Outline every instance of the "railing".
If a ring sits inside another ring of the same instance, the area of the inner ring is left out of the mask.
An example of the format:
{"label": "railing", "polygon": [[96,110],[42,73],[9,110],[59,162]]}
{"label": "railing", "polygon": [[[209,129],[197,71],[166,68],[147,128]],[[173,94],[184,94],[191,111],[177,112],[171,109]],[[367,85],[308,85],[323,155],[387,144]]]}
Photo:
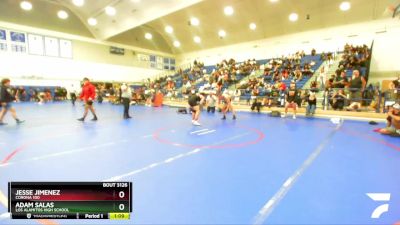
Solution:
{"label": "railing", "polygon": [[[296,101],[299,107],[305,107],[307,103],[306,99],[307,93],[314,92],[322,92],[323,94],[321,98],[316,96],[317,102],[317,108],[324,110],[342,110],[362,112],[371,112],[382,113],[386,112],[388,107],[393,104],[400,101],[400,90],[391,90],[383,92],[377,89],[356,89],[344,88],[342,89],[319,90],[315,89],[299,89]],[[276,107],[285,107],[285,100],[286,92],[277,90],[270,92],[267,91],[257,95],[253,95],[251,90],[245,89],[239,89],[241,94],[236,96],[232,95],[233,102],[238,105],[251,105],[256,99],[260,102],[267,102],[272,104],[269,106]],[[182,102],[186,101],[187,95],[180,93],[169,92],[164,90],[163,92],[167,95],[165,98],[173,101]],[[341,96],[337,96],[338,92],[342,94]],[[262,106],[268,106],[264,104]],[[206,96],[207,91],[205,91]]]}

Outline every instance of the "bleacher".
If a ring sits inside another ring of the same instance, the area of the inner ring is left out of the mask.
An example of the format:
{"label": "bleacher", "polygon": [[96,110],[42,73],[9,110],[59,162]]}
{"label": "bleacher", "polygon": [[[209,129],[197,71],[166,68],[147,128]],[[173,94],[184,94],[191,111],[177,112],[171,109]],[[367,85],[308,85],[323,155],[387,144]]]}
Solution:
{"label": "bleacher", "polygon": [[[310,68],[313,73],[318,70],[318,68],[322,65],[323,61],[321,58],[321,54],[313,55],[306,55],[300,59],[300,66],[303,70],[305,63],[316,62]],[[175,83],[175,87],[178,91],[184,85],[182,75],[178,73],[170,77]],[[217,69],[217,65],[208,65],[201,68],[205,73],[210,75]],[[303,76],[301,80],[296,83],[297,88],[301,89],[313,75],[308,76]],[[239,83],[248,77],[249,75],[242,74],[238,73],[240,74],[235,74],[236,78],[236,82]],[[200,81],[196,81],[195,86],[197,90],[203,86],[209,81],[205,80],[202,80]],[[251,98],[252,93],[248,92],[242,91],[242,95],[241,98],[247,100]],[[261,59],[256,61],[258,65],[265,65],[269,63],[271,59]],[[195,80],[195,77],[190,73],[190,69],[183,70],[183,74],[188,74],[190,80]],[[259,96],[265,96],[268,94],[264,88],[259,88]],[[224,82],[222,90],[228,89],[230,84],[228,82]],[[290,79],[283,80],[287,88],[292,80]],[[264,81],[268,83],[275,84],[267,79],[271,77],[264,77]],[[263,75],[261,75],[263,71],[259,70],[255,77]],[[162,86],[166,84],[166,81],[161,84]],[[178,92],[178,95],[181,96],[181,92]],[[279,73],[283,70],[281,67]],[[236,62],[236,64],[240,64],[240,62]]]}

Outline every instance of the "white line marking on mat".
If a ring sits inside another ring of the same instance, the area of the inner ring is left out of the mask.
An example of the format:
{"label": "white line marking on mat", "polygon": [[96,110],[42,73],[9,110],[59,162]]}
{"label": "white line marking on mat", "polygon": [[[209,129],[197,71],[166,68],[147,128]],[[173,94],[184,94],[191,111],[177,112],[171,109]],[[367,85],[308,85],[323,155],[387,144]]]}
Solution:
{"label": "white line marking on mat", "polygon": [[201,129],[203,130],[199,130],[195,131],[189,133],[192,134],[193,134],[201,132],[208,131],[208,129]]}
{"label": "white line marking on mat", "polygon": [[153,137],[153,134],[148,135],[142,136],[142,138],[148,138]]}
{"label": "white line marking on mat", "polygon": [[11,218],[10,217],[10,213],[6,212],[8,213],[4,213],[0,215],[0,219],[2,220]]}
{"label": "white line marking on mat", "polygon": [[[143,172],[153,168],[159,167],[159,166],[168,164],[181,158],[185,158],[191,155],[193,155],[201,152],[209,148],[206,145],[205,147],[193,149],[193,150],[186,153],[180,154],[155,163],[153,163],[140,169],[137,169],[127,173],[109,178],[109,179],[104,180],[104,182],[108,182],[121,180],[126,178]],[[216,145],[231,141],[240,138],[249,134],[251,133],[243,133],[220,141],[212,144],[212,145]]]}
{"label": "white line marking on mat", "polygon": [[285,182],[269,201],[262,207],[254,218],[253,224],[257,225],[260,224],[264,224],[269,215],[271,214],[274,209],[290,190],[298,179],[301,177],[306,170],[315,160],[320,154],[329,142],[339,128],[341,127],[342,123],[340,123],[335,129],[331,131],[328,135],[312,153],[308,157],[303,163]]}
{"label": "white line marking on mat", "polygon": [[209,131],[203,132],[201,133],[196,134],[198,135],[203,135],[215,132],[217,130],[211,130]]}
{"label": "white line marking on mat", "polygon": [[54,153],[40,156],[33,157],[28,159],[17,161],[9,162],[5,164],[0,164],[0,167],[5,167],[11,165],[22,163],[46,159],[60,156],[77,153],[77,152],[81,152],[85,151],[99,149],[97,148],[104,147],[113,145],[117,142],[109,142],[107,143],[84,147],[70,150],[59,152]]}

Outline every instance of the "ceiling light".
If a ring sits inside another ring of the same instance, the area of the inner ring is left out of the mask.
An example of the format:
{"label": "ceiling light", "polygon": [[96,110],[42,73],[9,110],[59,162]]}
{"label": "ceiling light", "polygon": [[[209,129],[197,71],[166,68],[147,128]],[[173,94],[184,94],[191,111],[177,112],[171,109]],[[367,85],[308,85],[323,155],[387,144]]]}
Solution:
{"label": "ceiling light", "polygon": [[116,9],[115,8],[111,6],[107,6],[105,9],[106,14],[110,16],[114,16],[116,13]]}
{"label": "ceiling light", "polygon": [[251,30],[255,30],[257,26],[256,25],[255,23],[251,23],[250,22],[249,27]]}
{"label": "ceiling light", "polygon": [[174,41],[173,44],[175,47],[180,47],[180,45],[181,45],[179,41]]}
{"label": "ceiling light", "polygon": [[296,13],[291,13],[289,16],[289,20],[293,22],[298,20],[298,14]]}
{"label": "ceiling light", "polygon": [[20,3],[20,7],[24,10],[28,11],[32,9],[33,8],[31,3],[27,1],[23,1]]}
{"label": "ceiling light", "polygon": [[225,15],[232,15],[234,12],[234,10],[232,6],[228,6],[224,8],[224,11]]}
{"label": "ceiling light", "polygon": [[89,18],[88,20],[88,24],[92,26],[96,26],[97,24],[97,19],[93,18]]}
{"label": "ceiling light", "polygon": [[145,38],[149,40],[153,38],[151,37],[153,37],[151,33],[146,33],[145,36]]}
{"label": "ceiling light", "polygon": [[346,2],[342,2],[340,5],[340,10],[344,11],[348,11],[351,7],[351,6],[350,2],[344,1]]}
{"label": "ceiling light", "polygon": [[67,12],[63,10],[59,10],[57,14],[60,19],[67,19],[69,16]]}
{"label": "ceiling light", "polygon": [[190,25],[197,26],[201,23],[200,22],[197,18],[194,17],[190,19]]}
{"label": "ceiling light", "polygon": [[170,34],[173,33],[173,28],[170,26],[166,26],[165,29],[166,32]]}
{"label": "ceiling light", "polygon": [[195,43],[200,43],[201,42],[201,38],[197,36],[195,36],[193,40],[194,40]]}
{"label": "ceiling light", "polygon": [[269,0],[271,3],[275,3],[279,1],[280,0]]}
{"label": "ceiling light", "polygon": [[72,0],[72,3],[76,6],[80,7],[84,5],[85,1],[83,0]]}
{"label": "ceiling light", "polygon": [[224,30],[220,30],[218,33],[219,37],[221,37],[221,38],[226,36],[226,32]]}
{"label": "ceiling light", "polygon": [[132,2],[139,3],[141,1],[139,0],[131,0]]}

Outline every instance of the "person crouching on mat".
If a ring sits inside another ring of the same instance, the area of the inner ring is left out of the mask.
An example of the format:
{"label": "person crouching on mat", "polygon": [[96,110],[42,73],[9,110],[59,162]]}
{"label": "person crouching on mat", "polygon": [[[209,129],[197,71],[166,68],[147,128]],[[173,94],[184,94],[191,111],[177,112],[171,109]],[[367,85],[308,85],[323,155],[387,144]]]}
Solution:
{"label": "person crouching on mat", "polygon": [[94,85],[90,83],[89,79],[88,78],[84,78],[83,80],[83,84],[82,91],[80,97],[80,99],[84,101],[85,102],[85,106],[84,114],[82,118],[78,119],[78,121],[84,121],[87,115],[89,110],[91,111],[94,117],[93,117],[92,121],[97,121],[98,119],[93,106],[93,100],[95,99],[96,93],[96,89]]}
{"label": "person crouching on mat", "polygon": [[285,108],[285,112],[282,116],[283,118],[286,117],[288,110],[288,108],[292,108],[293,110],[293,119],[296,119],[296,114],[298,106],[296,102],[296,97],[297,99],[298,92],[296,88],[296,84],[293,82],[292,81],[289,87],[289,90],[287,91],[286,98]]}
{"label": "person crouching on mat", "polygon": [[387,114],[388,115],[387,120],[388,121],[387,126],[386,128],[378,129],[374,130],[374,131],[382,134],[396,136],[400,136],[400,104],[398,103],[396,103],[390,108]]}
{"label": "person crouching on mat", "polygon": [[192,111],[192,124],[196,126],[200,126],[201,124],[199,123],[200,109],[200,101],[201,103],[204,99],[204,96],[200,94],[195,92],[195,90],[192,90],[191,94],[188,99],[188,103],[190,107],[190,111]]}
{"label": "person crouching on mat", "polygon": [[12,106],[11,103],[15,100],[14,96],[10,94],[10,89],[9,91],[10,85],[10,79],[5,79],[1,80],[0,93],[0,109],[1,107],[0,116],[0,125],[7,125],[3,121],[5,115],[9,110],[11,113],[12,117],[16,120],[17,124],[23,123],[24,121],[17,118],[16,111]]}
{"label": "person crouching on mat", "polygon": [[129,114],[129,109],[132,96],[132,93],[131,88],[124,83],[120,88],[121,88],[121,101],[124,107],[124,111],[123,118],[126,119],[130,119],[131,117]]}
{"label": "person crouching on mat", "polygon": [[231,95],[230,95],[228,90],[225,90],[221,97],[221,101],[224,103],[224,107],[222,108],[223,116],[222,120],[226,120],[226,116],[227,112],[231,111],[233,115],[233,120],[236,120],[236,113],[233,107],[232,100],[232,99]]}

